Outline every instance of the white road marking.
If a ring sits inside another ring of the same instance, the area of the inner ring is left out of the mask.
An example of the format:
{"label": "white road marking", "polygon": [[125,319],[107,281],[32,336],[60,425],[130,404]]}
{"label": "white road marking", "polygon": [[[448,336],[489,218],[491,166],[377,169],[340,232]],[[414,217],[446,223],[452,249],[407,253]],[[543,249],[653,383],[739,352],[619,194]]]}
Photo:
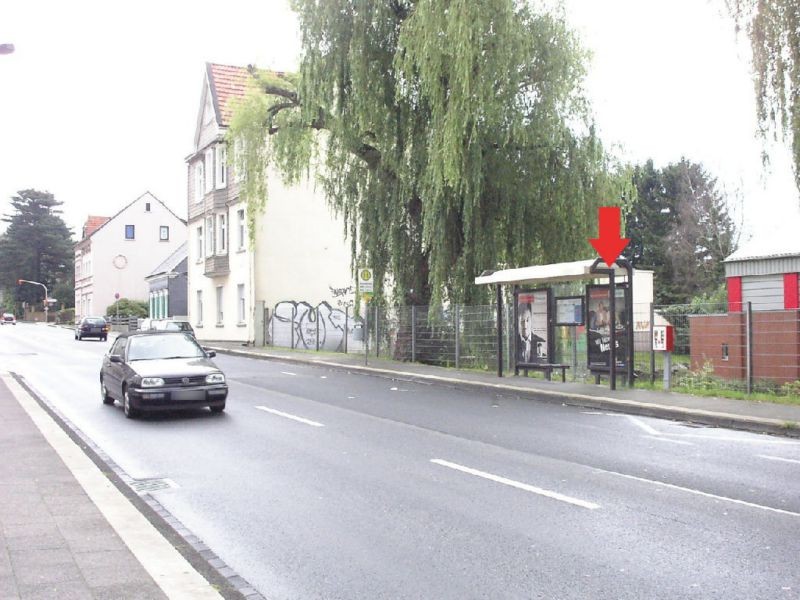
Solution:
{"label": "white road marking", "polygon": [[749,507],[758,509],[796,517],[800,517],[799,513],[757,504],[737,499],[709,493],[664,482],[602,469],[593,469],[597,472],[615,475],[624,478],[690,493],[714,499],[733,503]]}
{"label": "white road marking", "polygon": [[647,433],[652,436],[658,436],[661,434],[656,430],[650,426],[646,423],[635,417],[630,415],[625,415],[628,419],[631,422],[640,428]]}
{"label": "white road marking", "polygon": [[284,374],[292,376],[296,376],[296,373],[284,371],[281,371],[282,374]]}
{"label": "white road marking", "polygon": [[273,409],[263,406],[255,406],[255,408],[264,411],[293,420],[306,424],[317,427],[324,427],[324,424],[286,413]]}
{"label": "white road marking", "polygon": [[431,459],[430,462],[446,467],[496,482],[553,499],[589,509],[596,509],[601,507],[596,504],[533,486],[513,480],[481,471],[440,459]]}
{"label": "white road marking", "polygon": [[[751,434],[747,436],[743,435],[741,437],[731,436],[720,436],[685,433],[668,433],[664,435],[678,437],[700,439],[710,441],[719,441],[743,443],[773,444],[776,445],[788,445],[795,446],[800,445],[800,442],[794,441],[775,439],[767,435]],[[749,436],[759,436],[756,438]]]}
{"label": "white road marking", "polygon": [[800,464],[800,460],[791,459],[785,458],[766,455],[757,455],[758,457],[763,458],[769,460],[785,462],[796,464]]}
{"label": "white road marking", "polygon": [[658,441],[665,442],[682,445],[686,445],[693,446],[694,444],[685,441],[668,439],[663,437],[659,435],[643,435],[642,438],[655,440]]}

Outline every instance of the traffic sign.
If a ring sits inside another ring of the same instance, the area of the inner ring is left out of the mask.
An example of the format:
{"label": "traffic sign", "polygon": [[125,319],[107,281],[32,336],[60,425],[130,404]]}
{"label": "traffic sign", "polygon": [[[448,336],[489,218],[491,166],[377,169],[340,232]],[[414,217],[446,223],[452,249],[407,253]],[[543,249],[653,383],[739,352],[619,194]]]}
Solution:
{"label": "traffic sign", "polygon": [[360,268],[358,271],[358,290],[359,294],[372,296],[374,290],[373,272],[371,268]]}

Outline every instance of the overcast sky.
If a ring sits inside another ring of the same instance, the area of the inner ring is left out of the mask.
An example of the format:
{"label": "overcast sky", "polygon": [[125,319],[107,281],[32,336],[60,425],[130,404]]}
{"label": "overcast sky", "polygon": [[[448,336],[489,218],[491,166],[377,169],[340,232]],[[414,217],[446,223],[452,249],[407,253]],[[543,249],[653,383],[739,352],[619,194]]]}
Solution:
{"label": "overcast sky", "polygon": [[[181,216],[186,216],[186,157],[191,151],[206,61],[290,70],[296,65],[299,46],[294,18],[285,0],[173,2],[142,0],[124,5],[117,2],[40,0],[5,2],[0,5],[0,43],[13,42],[17,51],[0,59],[0,214],[11,213],[9,199],[19,190],[30,188],[51,191],[63,203],[65,221],[77,233],[88,214],[109,216],[148,190]],[[703,164],[735,198],[742,197],[746,239],[752,232],[772,235],[776,226],[800,225],[799,197],[793,186],[787,150],[776,149],[770,175],[762,172],[746,40],[736,40],[731,21],[721,12],[721,0],[566,0],[567,16],[594,55],[586,85],[603,139],[629,161],[640,162],[652,157],[658,167],[684,157]]]}

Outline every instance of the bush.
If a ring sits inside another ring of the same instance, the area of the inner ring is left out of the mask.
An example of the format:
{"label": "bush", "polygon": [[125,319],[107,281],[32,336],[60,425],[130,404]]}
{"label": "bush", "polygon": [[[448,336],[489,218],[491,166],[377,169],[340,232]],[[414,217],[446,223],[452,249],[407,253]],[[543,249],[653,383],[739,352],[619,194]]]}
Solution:
{"label": "bush", "polygon": [[121,298],[112,304],[108,306],[105,314],[108,316],[115,316],[118,314],[121,316],[130,316],[144,318],[148,316],[149,312],[148,302],[131,300],[126,298]]}
{"label": "bush", "polygon": [[69,308],[67,309],[63,309],[57,312],[57,323],[73,323],[75,319],[75,308]]}

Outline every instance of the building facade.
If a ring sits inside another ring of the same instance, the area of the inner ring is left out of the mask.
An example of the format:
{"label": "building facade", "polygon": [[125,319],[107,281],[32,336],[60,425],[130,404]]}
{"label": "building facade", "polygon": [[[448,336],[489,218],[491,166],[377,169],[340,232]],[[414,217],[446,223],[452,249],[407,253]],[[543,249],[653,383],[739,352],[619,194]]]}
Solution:
{"label": "building facade", "polygon": [[255,231],[249,231],[246,205],[240,195],[225,139],[232,111],[231,101],[244,95],[249,75],[243,67],[210,64],[206,65],[193,151],[187,158],[188,196],[188,314],[198,339],[262,344],[269,335],[269,322],[278,307],[289,303],[311,306],[353,303],[354,285],[350,264],[350,243],[344,236],[344,225],[328,207],[322,195],[315,191],[311,182],[293,186],[283,186],[278,176],[270,177],[267,205],[253,220]]}
{"label": "building facade", "polygon": [[171,255],[154,269],[146,279],[149,289],[149,295],[148,316],[152,319],[174,318],[179,319],[186,319],[188,315],[187,299],[188,279],[187,265],[188,261],[188,248],[185,242]]}
{"label": "building facade", "polygon": [[89,217],[83,229],[82,238],[75,246],[75,317],[104,315],[107,307],[115,302],[116,297],[142,301],[148,301],[149,292],[146,277],[181,245],[186,242],[186,223],[156,197],[146,192],[111,217]]}
{"label": "building facade", "polygon": [[794,235],[786,238],[776,235],[771,237],[752,240],[725,260],[725,270],[727,285],[727,314],[689,316],[692,369],[706,368],[723,379],[780,384],[790,383],[800,380],[800,288],[798,281],[800,270],[800,242]]}

